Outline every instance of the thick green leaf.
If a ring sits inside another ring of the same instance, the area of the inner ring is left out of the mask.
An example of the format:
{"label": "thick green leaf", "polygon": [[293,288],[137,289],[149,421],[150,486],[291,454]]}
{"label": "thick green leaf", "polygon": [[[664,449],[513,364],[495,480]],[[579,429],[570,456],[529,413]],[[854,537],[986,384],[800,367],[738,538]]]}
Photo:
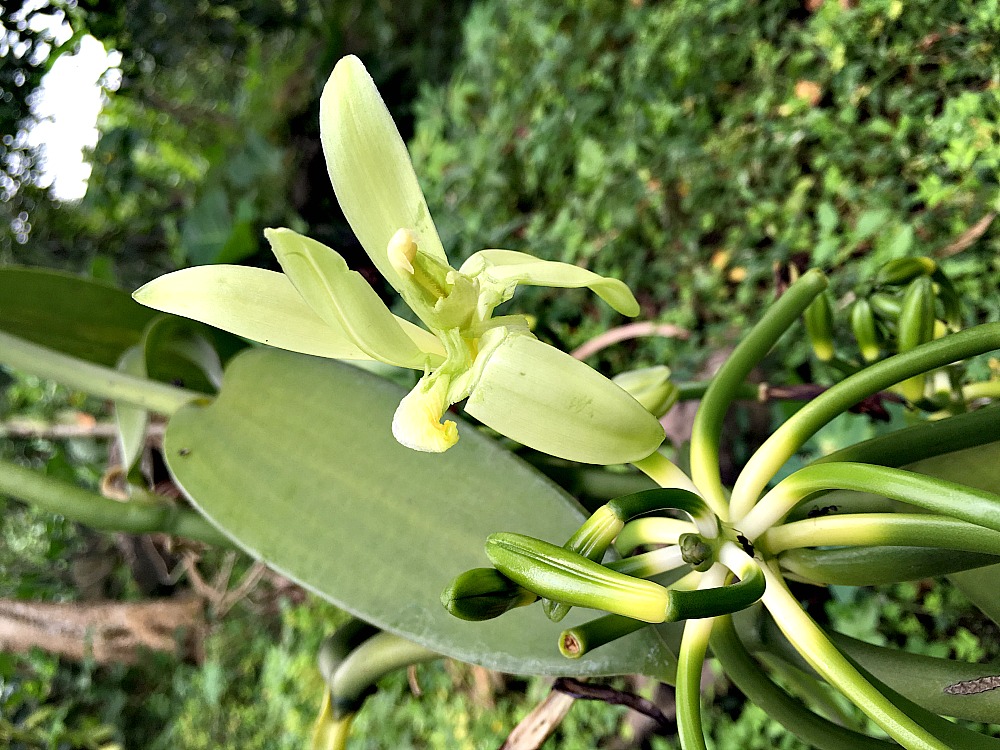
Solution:
{"label": "thick green leaf", "polygon": [[215,393],[221,386],[223,372],[220,357],[212,343],[217,338],[231,335],[197,322],[169,315],[161,315],[151,321],[144,334],[142,343],[148,377],[206,393]]}
{"label": "thick green leaf", "polygon": [[997,594],[997,581],[1000,574],[1000,564],[986,567],[953,573],[948,576],[949,580],[975,605],[996,624],[1000,626],[1000,598]]}
{"label": "thick green leaf", "polygon": [[136,303],[128,294],[110,285],[55,271],[23,267],[0,267],[0,329],[29,341],[106,366],[115,366],[124,351],[138,342],[146,325],[157,313]]}
{"label": "thick green leaf", "polygon": [[656,630],[650,627],[573,662],[560,656],[556,642],[561,629],[596,615],[577,610],[562,624],[549,623],[539,607],[524,608],[487,622],[469,623],[452,618],[440,604],[440,595],[453,578],[467,569],[489,565],[484,549],[487,535],[500,530],[527,533],[562,545],[584,517],[574,501],[524,463],[466,425],[459,445],[443,454],[423,454],[403,448],[390,436],[391,417],[403,393],[397,386],[352,366],[285,352],[258,350],[239,355],[229,367],[220,397],[212,405],[183,407],[169,423],[164,447],[171,471],[191,501],[240,547],[296,581],[361,618],[449,656],[508,672],[543,674],[607,674],[635,672],[670,676],[676,660]]}
{"label": "thick green leaf", "polygon": [[973,721],[994,722],[1000,714],[1000,691],[989,688],[997,672],[995,665],[984,665],[922,655],[874,645],[837,633],[830,633],[831,637],[839,648],[858,661],[878,678],[925,708],[939,714],[957,717]]}

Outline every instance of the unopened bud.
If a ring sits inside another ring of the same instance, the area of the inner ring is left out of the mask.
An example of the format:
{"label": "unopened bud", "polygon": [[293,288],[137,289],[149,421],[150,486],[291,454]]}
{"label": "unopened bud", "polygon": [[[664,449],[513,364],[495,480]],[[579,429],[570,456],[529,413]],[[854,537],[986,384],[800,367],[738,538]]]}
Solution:
{"label": "unopened bud", "polygon": [[662,417],[678,400],[680,393],[679,388],[670,381],[671,370],[663,365],[646,368],[636,369],[619,374],[612,379],[617,385],[627,392],[652,414],[658,418]]}

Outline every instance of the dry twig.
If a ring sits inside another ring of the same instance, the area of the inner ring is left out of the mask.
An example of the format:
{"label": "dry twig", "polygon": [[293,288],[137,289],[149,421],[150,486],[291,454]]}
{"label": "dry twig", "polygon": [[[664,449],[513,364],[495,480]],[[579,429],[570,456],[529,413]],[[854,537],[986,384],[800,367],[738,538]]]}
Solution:
{"label": "dry twig", "polygon": [[657,336],[667,338],[677,338],[685,341],[691,333],[684,328],[671,324],[659,324],[647,321],[629,324],[611,329],[591,339],[570,353],[573,357],[582,360],[594,354],[615,343],[636,338]]}

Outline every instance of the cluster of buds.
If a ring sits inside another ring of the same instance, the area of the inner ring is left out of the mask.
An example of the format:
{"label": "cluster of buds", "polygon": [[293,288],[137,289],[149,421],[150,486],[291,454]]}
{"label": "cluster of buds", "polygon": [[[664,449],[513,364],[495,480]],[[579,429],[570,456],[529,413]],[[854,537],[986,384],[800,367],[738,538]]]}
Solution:
{"label": "cluster of buds", "polygon": [[[936,261],[929,257],[920,256],[895,259],[884,264],[864,288],[851,295],[852,299],[847,306],[851,330],[864,363],[875,362],[892,353],[904,353],[961,328],[962,321],[960,299],[952,283]],[[848,363],[837,361],[835,345],[835,309],[828,294],[824,293],[816,297],[803,316],[810,343],[817,360],[841,365],[843,369],[855,369]],[[933,376],[919,375],[901,382],[895,389],[910,404],[930,408],[940,408],[938,400],[931,391],[937,391]]]}
{"label": "cluster of buds", "polygon": [[[571,659],[651,624],[717,616],[741,610],[756,602],[764,593],[764,574],[749,552],[727,531],[699,496],[682,488],[648,490],[619,497],[600,508],[561,546],[520,534],[498,532],[487,537],[486,554],[495,567],[472,569],[457,577],[442,595],[442,603],[451,614],[465,620],[484,620],[541,600],[546,616],[558,622],[575,606],[605,611],[605,616],[562,632],[558,648]],[[689,569],[698,575],[719,563],[739,580],[717,588],[693,589],[693,576],[682,576],[668,587],[648,579],[670,572]],[[632,555],[604,561],[612,546],[619,554]],[[685,519],[662,515],[679,511]],[[652,548],[632,556],[638,548]]]}

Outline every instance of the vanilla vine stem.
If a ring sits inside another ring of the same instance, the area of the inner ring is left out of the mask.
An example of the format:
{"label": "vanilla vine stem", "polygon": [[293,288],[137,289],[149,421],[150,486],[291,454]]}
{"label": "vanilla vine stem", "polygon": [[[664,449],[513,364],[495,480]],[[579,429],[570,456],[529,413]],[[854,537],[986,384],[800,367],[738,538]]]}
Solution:
{"label": "vanilla vine stem", "polygon": [[207,397],[197,392],[134,376],[59,352],[0,331],[0,364],[57,382],[70,388],[80,390],[97,397],[123,402],[158,413],[171,415],[184,405],[194,400]]}
{"label": "vanilla vine stem", "polygon": [[941,515],[893,513],[860,513],[811,518],[769,528],[755,544],[757,550],[769,555],[775,555],[790,549],[809,547],[846,546],[894,546],[931,547],[1000,555],[1000,533],[972,523]]}
{"label": "vanilla vine stem", "polygon": [[777,485],[742,519],[740,529],[752,541],[776,524],[801,501],[818,492],[837,489],[867,492],[903,502],[1000,532],[1000,496],[990,492],[906,470],[860,463],[838,462],[810,465],[792,474]]}
{"label": "vanilla vine stem", "polygon": [[229,548],[233,544],[203,517],[192,509],[164,500],[150,499],[135,499],[123,502],[110,499],[76,486],[52,478],[32,469],[7,461],[0,461],[0,494],[9,495],[46,511],[56,513],[96,529],[132,533],[165,533],[202,541],[212,545]]}
{"label": "vanilla vine stem", "polygon": [[695,417],[691,439],[690,458],[692,478],[713,512],[723,521],[728,521],[730,514],[727,494],[722,484],[719,469],[719,446],[725,414],[749,374],[777,341],[803,313],[816,296],[826,288],[828,281],[821,271],[813,269],[802,276],[767,310],[763,317],[742,340],[712,379]]}

